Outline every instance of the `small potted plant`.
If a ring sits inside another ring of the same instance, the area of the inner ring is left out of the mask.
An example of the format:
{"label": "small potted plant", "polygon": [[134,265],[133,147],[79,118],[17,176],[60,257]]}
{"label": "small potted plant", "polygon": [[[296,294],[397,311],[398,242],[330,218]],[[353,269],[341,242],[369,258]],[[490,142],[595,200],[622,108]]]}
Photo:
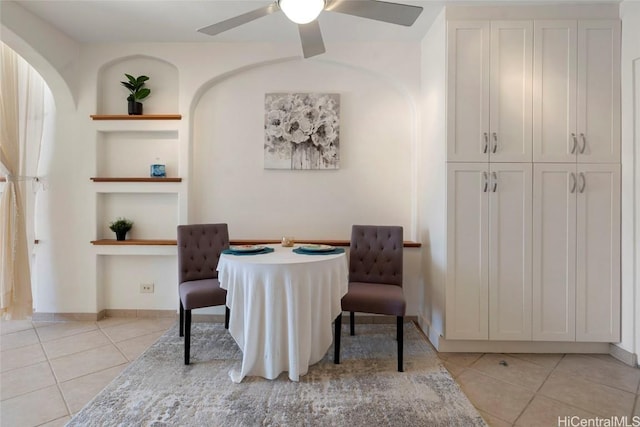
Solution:
{"label": "small potted plant", "polygon": [[116,240],[120,241],[124,241],[126,237],[127,232],[131,229],[133,225],[132,221],[122,217],[118,217],[117,219],[109,224],[109,228],[116,233]]}
{"label": "small potted plant", "polygon": [[151,93],[150,89],[144,87],[145,82],[149,80],[149,76],[142,75],[137,77],[124,73],[128,80],[129,81],[121,81],[121,84],[131,92],[127,98],[128,104],[128,115],[142,115],[143,105],[140,101],[145,98]]}

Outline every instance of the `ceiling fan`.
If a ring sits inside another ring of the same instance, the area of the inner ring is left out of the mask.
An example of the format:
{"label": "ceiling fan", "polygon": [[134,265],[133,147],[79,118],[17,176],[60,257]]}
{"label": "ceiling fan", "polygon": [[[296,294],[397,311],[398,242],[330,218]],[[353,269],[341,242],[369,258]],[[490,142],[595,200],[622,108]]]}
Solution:
{"label": "ceiling fan", "polygon": [[260,18],[282,10],[289,19],[298,25],[304,58],[308,58],[326,52],[319,24],[317,18],[322,11],[336,12],[404,26],[411,26],[416,20],[422,11],[422,7],[375,0],[274,0],[271,4],[220,22],[199,29],[196,31],[213,36]]}

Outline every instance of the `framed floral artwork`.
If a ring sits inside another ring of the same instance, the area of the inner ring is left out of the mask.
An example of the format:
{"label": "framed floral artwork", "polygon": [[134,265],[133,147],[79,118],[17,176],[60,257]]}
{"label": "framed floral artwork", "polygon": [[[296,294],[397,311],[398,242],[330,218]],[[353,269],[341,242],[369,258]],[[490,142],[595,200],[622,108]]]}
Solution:
{"label": "framed floral artwork", "polygon": [[321,169],[339,169],[339,123],[340,101],[339,94],[307,93],[271,93],[265,95],[265,126],[264,161],[264,169],[314,170]]}

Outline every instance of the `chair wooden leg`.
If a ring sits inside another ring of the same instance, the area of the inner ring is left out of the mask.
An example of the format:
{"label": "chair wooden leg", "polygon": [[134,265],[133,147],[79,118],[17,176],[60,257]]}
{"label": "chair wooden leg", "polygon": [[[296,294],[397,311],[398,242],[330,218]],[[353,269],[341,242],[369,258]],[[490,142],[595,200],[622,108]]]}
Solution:
{"label": "chair wooden leg", "polygon": [[397,337],[398,367],[398,371],[403,373],[403,316],[397,316]]}
{"label": "chair wooden leg", "polygon": [[179,304],[179,336],[182,337],[184,336],[184,308],[182,303],[180,299]]}
{"label": "chair wooden leg", "polygon": [[229,329],[230,310],[229,308],[225,306],[225,329]]}
{"label": "chair wooden leg", "polygon": [[355,335],[355,314],[354,312],[350,312],[350,334],[351,336]]}
{"label": "chair wooden leg", "polygon": [[185,310],[185,331],[184,335],[185,339],[184,358],[184,364],[189,366],[190,362],[190,349],[191,327],[191,310]]}
{"label": "chair wooden leg", "polygon": [[341,330],[342,312],[336,318],[334,324],[334,364],[340,364],[340,348],[341,334]]}

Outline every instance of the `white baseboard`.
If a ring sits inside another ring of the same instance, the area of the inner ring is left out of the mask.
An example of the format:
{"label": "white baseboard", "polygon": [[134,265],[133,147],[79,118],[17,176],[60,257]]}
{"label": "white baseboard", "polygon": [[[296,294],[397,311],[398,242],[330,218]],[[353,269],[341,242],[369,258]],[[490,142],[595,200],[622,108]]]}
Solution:
{"label": "white baseboard", "polygon": [[418,323],[421,329],[435,349],[439,351],[440,342],[441,335],[435,330],[424,316],[420,315],[418,317]]}
{"label": "white baseboard", "polygon": [[461,352],[484,353],[575,353],[610,354],[610,343],[576,342],[556,342],[524,341],[500,341],[478,340],[450,340],[440,337],[438,343],[437,351],[442,352]]}
{"label": "white baseboard", "polygon": [[638,367],[637,355],[626,350],[614,344],[610,344],[610,349],[609,354],[616,359],[630,366],[634,367]]}
{"label": "white baseboard", "polygon": [[52,313],[34,312],[32,315],[32,321],[45,322],[72,321],[96,321],[101,320],[106,317],[145,318],[158,318],[177,317],[177,312],[174,310],[148,310],[126,309],[106,309],[96,313]]}
{"label": "white baseboard", "polygon": [[446,340],[439,332],[432,328],[428,320],[424,316],[418,315],[418,324],[438,352],[483,353],[574,353],[609,354],[619,360],[631,366],[636,366],[637,360],[634,354],[628,352],[621,348],[609,343],[577,342],[522,341],[501,341],[479,340]]}

